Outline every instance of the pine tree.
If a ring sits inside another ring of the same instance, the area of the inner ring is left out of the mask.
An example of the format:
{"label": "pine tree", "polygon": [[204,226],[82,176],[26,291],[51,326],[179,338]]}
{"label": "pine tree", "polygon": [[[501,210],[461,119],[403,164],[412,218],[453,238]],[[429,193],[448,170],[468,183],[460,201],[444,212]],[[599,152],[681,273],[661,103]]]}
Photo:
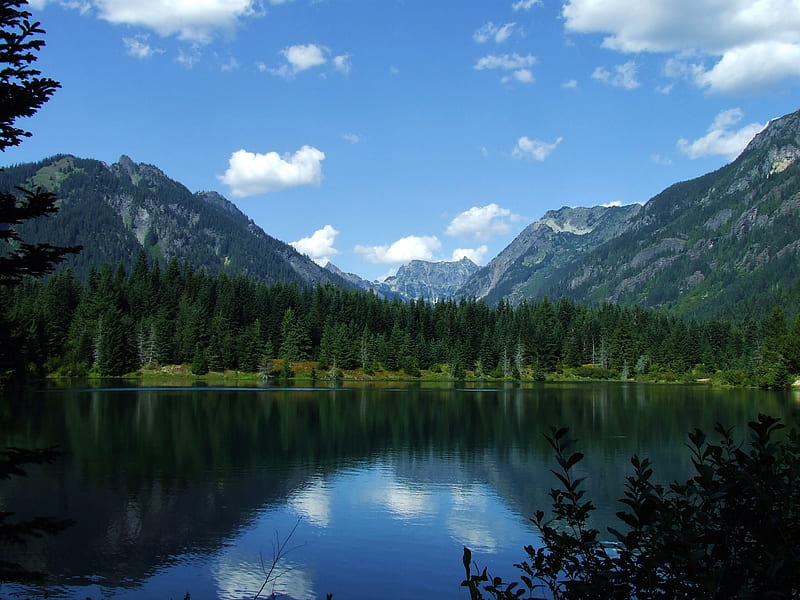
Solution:
{"label": "pine tree", "polygon": [[[32,134],[14,125],[19,118],[33,116],[61,85],[50,78],[40,77],[41,73],[32,66],[37,59],[36,54],[46,43],[37,36],[45,33],[38,22],[30,22],[31,12],[19,9],[27,3],[23,0],[2,0],[0,4],[0,66],[0,101],[2,105],[0,112],[0,152],[19,144]],[[55,195],[41,190],[30,190],[19,188],[20,198],[9,190],[0,190],[0,285],[18,285],[25,276],[38,277],[49,273],[70,254],[77,253],[81,247],[59,247],[44,243],[27,243],[22,240],[15,227],[28,220],[58,212]]]}
{"label": "pine tree", "polygon": [[201,346],[197,343],[192,359],[191,370],[192,374],[200,376],[209,373],[209,368],[205,352]]}

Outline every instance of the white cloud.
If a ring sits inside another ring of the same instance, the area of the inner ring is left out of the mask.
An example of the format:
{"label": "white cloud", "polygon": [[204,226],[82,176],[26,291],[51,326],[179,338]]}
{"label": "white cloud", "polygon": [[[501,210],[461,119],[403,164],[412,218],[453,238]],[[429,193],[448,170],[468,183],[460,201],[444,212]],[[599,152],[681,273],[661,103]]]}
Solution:
{"label": "white cloud", "polygon": [[335,56],[333,59],[333,63],[336,70],[345,75],[349,75],[351,71],[352,67],[350,59],[350,54],[345,54],[343,55]]}
{"label": "white cloud", "polygon": [[604,67],[597,67],[593,73],[592,78],[614,86],[629,90],[637,88],[640,85],[636,77],[638,68],[634,61],[629,61],[623,64],[614,66],[612,72]]}
{"label": "white cloud", "polygon": [[559,137],[552,143],[545,142],[540,140],[533,140],[525,136],[519,138],[516,146],[512,151],[512,157],[516,159],[530,159],[538,161],[544,161],[556,148],[563,140],[563,137]]}
{"label": "white cloud", "polygon": [[607,33],[603,43],[606,48],[628,53],[648,52],[669,53],[693,52],[715,62],[710,69],[699,63],[692,66],[694,83],[713,92],[736,92],[754,90],[800,77],[800,3],[795,0],[654,0],[637,4],[636,10],[631,10],[629,0],[567,0],[562,12],[567,30],[578,33]]}
{"label": "white cloud", "polygon": [[578,87],[578,83],[576,79],[571,79],[562,84],[562,87],[566,89],[575,89]]}
{"label": "white cloud", "polygon": [[516,53],[511,54],[495,55],[488,55],[480,58],[474,66],[475,70],[497,70],[511,72],[500,79],[505,83],[513,79],[523,83],[531,83],[534,79],[533,75],[529,68],[537,62],[536,56],[528,55],[523,56]]}
{"label": "white cloud", "polygon": [[725,53],[720,61],[711,70],[699,72],[695,80],[697,84],[714,92],[728,93],[768,87],[772,87],[788,77],[800,78],[800,43],[785,43],[777,41],[767,41],[743,47],[734,48]]}
{"label": "white cloud", "polygon": [[436,236],[406,236],[387,246],[363,246],[358,244],[355,248],[355,252],[363,256],[368,262],[376,264],[403,264],[415,259],[424,260],[433,260],[435,252],[441,247],[441,243]]}
{"label": "white cloud", "polygon": [[352,144],[358,144],[364,142],[364,137],[358,134],[352,133],[353,132],[343,133],[342,138]]}
{"label": "white cloud", "polygon": [[752,123],[737,130],[730,129],[744,117],[741,109],[736,108],[720,112],[708,129],[706,135],[696,140],[692,141],[682,138],[678,140],[677,145],[680,151],[693,159],[716,155],[722,155],[729,159],[735,158],[765,125],[757,123]]}
{"label": "white cloud", "polygon": [[467,258],[476,264],[481,265],[485,264],[485,260],[489,250],[486,245],[482,245],[477,248],[458,248],[453,251],[451,259],[453,261],[458,261],[465,257]]}
{"label": "white cloud", "polygon": [[650,156],[650,161],[655,164],[663,166],[671,166],[673,163],[672,159],[658,154],[654,154]]}
{"label": "white cloud", "polygon": [[327,62],[325,55],[325,49],[314,44],[308,44],[306,45],[296,45],[285,48],[281,53],[286,59],[294,73],[298,73],[314,67],[322,65]]}
{"label": "white cloud", "polygon": [[229,72],[234,71],[238,69],[240,65],[238,61],[235,57],[230,57],[227,61],[223,62],[220,66],[220,70],[224,72]]}
{"label": "white cloud", "polygon": [[123,38],[123,42],[126,48],[126,53],[130,56],[140,59],[147,59],[156,54],[163,54],[164,50],[159,48],[155,48],[149,44],[149,35],[135,35],[135,36]]}
{"label": "white cloud", "polygon": [[264,154],[253,153],[242,149],[233,153],[229,160],[229,169],[218,179],[232,188],[233,195],[239,197],[251,196],[301,185],[320,185],[322,178],[322,162],[326,155],[318,149],[305,145],[292,155],[279,156],[275,151]]}
{"label": "white cloud", "polygon": [[330,225],[326,225],[321,229],[317,230],[310,236],[290,243],[297,251],[308,256],[317,263],[324,266],[340,253],[334,246],[337,237],[340,232]]}
{"label": "white cloud", "polygon": [[152,30],[163,36],[177,35],[181,39],[201,44],[210,42],[219,30],[231,32],[242,19],[260,15],[258,8],[259,3],[255,0],[137,0],[133,3],[129,0],[93,0],[92,3],[98,11],[101,18],[114,24],[144,27]]}
{"label": "white cloud", "polygon": [[[72,10],[76,10],[82,14],[87,13],[92,7],[89,0],[57,0],[57,2],[61,7]],[[28,0],[28,4],[32,9],[40,10],[44,8],[46,4],[55,2],[52,0]]]}
{"label": "white cloud", "polygon": [[490,21],[486,23],[473,33],[473,40],[477,43],[485,43],[493,39],[497,43],[502,43],[508,39],[513,33],[516,23],[512,22],[499,27]]}
{"label": "white cloud", "polygon": [[504,70],[513,70],[533,66],[537,61],[536,57],[530,55],[522,56],[516,53],[511,54],[497,55],[488,55],[478,60],[474,67],[477,70],[497,69]]}
{"label": "white cloud", "polygon": [[264,63],[256,63],[259,71],[271,73],[286,78],[290,78],[297,74],[307,70],[325,65],[330,61],[334,69],[344,75],[349,75],[352,68],[350,53],[335,56],[329,59],[330,49],[316,44],[300,44],[284,48],[280,53],[287,63],[277,68],[270,68]]}
{"label": "white cloud", "polygon": [[519,69],[515,71],[510,75],[506,76],[500,79],[503,83],[507,83],[513,79],[522,83],[530,83],[534,81],[533,73],[528,69]]}
{"label": "white cloud", "polygon": [[179,50],[175,60],[181,65],[190,69],[201,60],[201,52],[195,47],[191,48]]}
{"label": "white cloud", "polygon": [[487,240],[496,235],[504,235],[510,231],[509,221],[519,220],[518,216],[513,214],[509,209],[503,208],[495,203],[481,207],[474,206],[458,215],[452,220],[445,231],[446,235],[483,241]]}
{"label": "white cloud", "polygon": [[514,11],[525,10],[530,10],[534,5],[540,4],[541,0],[518,0],[512,4],[512,8]]}

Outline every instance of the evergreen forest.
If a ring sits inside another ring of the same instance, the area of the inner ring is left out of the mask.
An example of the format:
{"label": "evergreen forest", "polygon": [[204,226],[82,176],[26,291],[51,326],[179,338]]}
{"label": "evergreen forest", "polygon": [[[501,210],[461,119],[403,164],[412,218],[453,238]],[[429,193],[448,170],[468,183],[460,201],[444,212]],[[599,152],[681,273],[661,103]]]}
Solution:
{"label": "evergreen forest", "polygon": [[143,251],[132,269],[107,265],[80,281],[69,270],[0,290],[3,374],[7,379],[11,374],[77,376],[120,376],[170,365],[187,365],[195,375],[231,372],[258,374],[265,378],[306,377],[488,379],[634,379],[642,381],[707,381],[728,385],[787,386],[800,371],[800,315],[787,315],[777,306],[764,320],[688,320],[661,311],[611,304],[587,306],[565,299],[490,306],[475,300],[436,302],[387,300],[370,293],[327,285],[300,287],[293,283],[260,283],[241,275],[211,275],[188,264],[150,262]]}

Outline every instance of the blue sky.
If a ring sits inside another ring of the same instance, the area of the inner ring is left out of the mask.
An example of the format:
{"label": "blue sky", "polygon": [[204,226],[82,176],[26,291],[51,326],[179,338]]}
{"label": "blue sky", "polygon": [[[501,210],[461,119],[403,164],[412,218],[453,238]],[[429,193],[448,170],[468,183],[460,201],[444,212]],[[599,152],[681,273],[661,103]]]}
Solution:
{"label": "blue sky", "polygon": [[800,109],[800,0],[790,0],[230,0],[31,0],[31,10],[47,31],[37,67],[64,86],[40,112],[24,124],[34,136],[4,154],[3,164],[37,160],[62,152],[113,163],[124,153],[137,162],[154,164],[193,191],[217,190],[234,202],[263,229],[322,263],[328,260],[369,280],[385,276],[410,259],[451,260],[465,255],[485,265],[529,223],[559,207],[644,202],[670,184],[706,173],[730,161],[769,120]]}

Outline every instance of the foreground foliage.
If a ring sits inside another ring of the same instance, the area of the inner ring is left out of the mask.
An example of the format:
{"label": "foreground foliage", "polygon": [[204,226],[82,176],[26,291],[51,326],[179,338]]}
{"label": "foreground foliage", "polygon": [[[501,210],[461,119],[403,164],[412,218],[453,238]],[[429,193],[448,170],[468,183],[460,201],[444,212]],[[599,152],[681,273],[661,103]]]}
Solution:
{"label": "foreground foliage", "polygon": [[332,369],[399,372],[414,378],[424,370],[451,377],[543,379],[548,374],[596,378],[668,381],[713,378],[721,383],[783,387],[790,382],[790,373],[800,373],[800,316],[789,328],[786,315],[778,308],[764,321],[688,321],[657,311],[614,305],[587,307],[565,300],[490,307],[475,299],[434,303],[389,301],[364,292],[325,286],[303,289],[291,284],[264,284],[242,276],[210,275],[189,265],[149,263],[143,253],[132,271],[106,266],[83,282],[63,271],[41,281],[0,290],[0,316],[12,324],[9,363],[14,370],[65,375],[122,375],[149,365],[191,364],[197,375],[209,371],[279,372],[282,364],[286,377],[299,361],[315,361],[319,374]]}
{"label": "foreground foliage", "polygon": [[471,552],[464,548],[465,582],[472,600],[529,598],[578,599],[720,599],[749,598],[770,599],[797,598],[800,593],[800,445],[800,434],[795,430],[776,440],[776,433],[784,427],[777,418],[761,415],[749,425],[751,438],[747,446],[734,441],[731,430],[717,425],[718,443],[710,443],[699,428],[689,434],[691,456],[696,474],[684,483],[675,482],[666,487],[653,483],[650,461],[634,456],[631,460],[633,474],[628,477],[622,502],[626,509],[617,513],[621,529],[609,528],[610,541],[605,541],[590,519],[594,507],[581,488],[583,478],[575,477],[573,471],[584,455],[573,451],[575,442],[567,437],[568,429],[553,430],[547,438],[555,453],[559,469],[553,471],[561,486],[551,490],[553,513],[549,519],[539,510],[532,520],[541,537],[540,547],[526,546],[527,559],[514,566],[521,570],[520,582],[508,583],[483,571],[473,575]]}

